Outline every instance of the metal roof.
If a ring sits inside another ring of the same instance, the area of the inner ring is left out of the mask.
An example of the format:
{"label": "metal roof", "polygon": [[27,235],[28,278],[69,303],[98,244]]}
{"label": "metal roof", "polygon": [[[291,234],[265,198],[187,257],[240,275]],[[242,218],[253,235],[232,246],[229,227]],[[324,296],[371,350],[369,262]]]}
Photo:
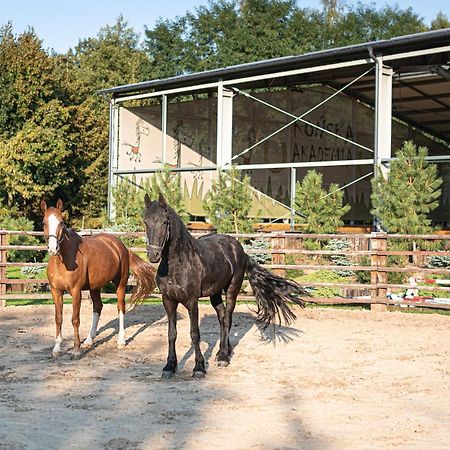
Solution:
{"label": "metal roof", "polygon": [[[281,86],[292,87],[300,84],[319,83],[339,88],[363,72],[362,67],[372,63],[371,55],[383,56],[385,63],[394,69],[393,90],[392,95],[393,115],[450,143],[450,28],[440,30],[398,37],[390,39],[319,51],[296,56],[283,57],[226,67],[207,71],[148,81],[105,89],[99,92],[118,98],[123,98],[135,94],[190,87],[197,92],[213,91],[212,87],[205,87],[200,90],[195,86],[222,81],[236,81],[235,85],[241,88],[255,88]],[[375,94],[374,74],[370,73],[353,85],[346,93],[373,105]],[[300,69],[316,68],[336,64],[332,70],[305,70],[301,73],[288,73]],[[353,61],[360,61],[362,64],[344,65]]]}

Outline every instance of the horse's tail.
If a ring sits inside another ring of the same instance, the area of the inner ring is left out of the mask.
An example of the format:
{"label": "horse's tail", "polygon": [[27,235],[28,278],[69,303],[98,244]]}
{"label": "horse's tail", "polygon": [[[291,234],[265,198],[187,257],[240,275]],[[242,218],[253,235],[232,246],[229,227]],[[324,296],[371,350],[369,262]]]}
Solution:
{"label": "horse's tail", "polygon": [[249,256],[246,270],[250,284],[256,297],[258,322],[264,330],[268,326],[277,318],[280,325],[282,317],[287,326],[296,319],[296,316],[289,307],[288,302],[290,301],[304,308],[305,304],[299,296],[310,296],[307,290],[302,287],[295,282],[285,279],[270,272],[258,264]]}
{"label": "horse's tail", "polygon": [[130,305],[134,305],[139,302],[149,297],[156,287],[155,270],[150,264],[146,262],[137,255],[129,250],[130,269],[136,279],[136,284],[133,290],[130,301]]}

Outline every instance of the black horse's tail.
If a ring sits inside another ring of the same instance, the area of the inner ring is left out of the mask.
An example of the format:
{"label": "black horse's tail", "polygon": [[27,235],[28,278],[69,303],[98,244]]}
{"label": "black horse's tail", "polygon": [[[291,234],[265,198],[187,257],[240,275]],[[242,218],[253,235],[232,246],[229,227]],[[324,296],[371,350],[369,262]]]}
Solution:
{"label": "black horse's tail", "polygon": [[285,279],[270,272],[258,264],[249,256],[246,270],[250,284],[256,297],[258,322],[265,329],[277,318],[280,325],[282,317],[287,326],[296,319],[296,316],[289,307],[288,302],[292,302],[304,308],[305,304],[299,296],[310,296],[307,290],[302,287],[295,282]]}

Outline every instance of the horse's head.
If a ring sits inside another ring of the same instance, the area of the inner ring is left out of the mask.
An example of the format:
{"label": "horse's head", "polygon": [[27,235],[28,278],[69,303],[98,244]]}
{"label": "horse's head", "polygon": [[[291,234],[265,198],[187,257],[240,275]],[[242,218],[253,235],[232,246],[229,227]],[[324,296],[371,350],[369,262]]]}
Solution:
{"label": "horse's head", "polygon": [[160,194],[158,200],[152,201],[151,200],[147,193],[145,196],[145,208],[144,221],[146,229],[147,241],[148,246],[147,247],[148,258],[150,262],[157,263],[160,261],[164,247],[167,242],[169,235],[169,210],[166,202],[162,194]]}
{"label": "horse's head", "polygon": [[65,228],[64,222],[62,214],[63,210],[63,203],[60,198],[57,202],[56,207],[47,207],[45,200],[41,200],[41,208],[44,214],[43,218],[44,236],[48,241],[48,252],[52,255],[58,254],[60,249],[60,244],[64,236]]}

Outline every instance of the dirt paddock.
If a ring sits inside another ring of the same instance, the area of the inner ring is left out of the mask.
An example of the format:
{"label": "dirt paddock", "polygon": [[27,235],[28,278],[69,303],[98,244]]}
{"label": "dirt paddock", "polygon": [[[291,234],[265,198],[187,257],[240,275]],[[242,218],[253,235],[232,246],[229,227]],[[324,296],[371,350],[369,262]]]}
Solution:
{"label": "dirt paddock", "polygon": [[[204,380],[192,380],[193,357],[189,335],[189,321],[185,310],[180,307],[177,347],[180,371],[169,381],[159,379],[166,356],[167,323],[161,305],[140,306],[126,315],[128,345],[123,349],[116,349],[117,322],[115,305],[105,305],[100,324],[100,332],[92,348],[84,351],[80,360],[71,359],[68,351],[58,358],[51,357],[54,337],[53,306],[8,307],[0,309],[0,449],[156,449],[160,448],[215,449],[309,449],[400,448],[441,449],[450,447],[450,316],[315,308],[297,311],[298,319],[292,328],[283,328],[283,338],[274,343],[263,339],[255,324],[254,316],[246,305],[239,305],[235,314],[232,336],[235,353],[230,366],[222,370],[214,365],[219,329],[213,309],[205,304],[200,307],[202,346],[208,365],[208,374]],[[64,350],[72,348],[71,305],[64,305]],[[91,309],[89,302],[83,302],[81,330],[84,336],[90,327]]]}

